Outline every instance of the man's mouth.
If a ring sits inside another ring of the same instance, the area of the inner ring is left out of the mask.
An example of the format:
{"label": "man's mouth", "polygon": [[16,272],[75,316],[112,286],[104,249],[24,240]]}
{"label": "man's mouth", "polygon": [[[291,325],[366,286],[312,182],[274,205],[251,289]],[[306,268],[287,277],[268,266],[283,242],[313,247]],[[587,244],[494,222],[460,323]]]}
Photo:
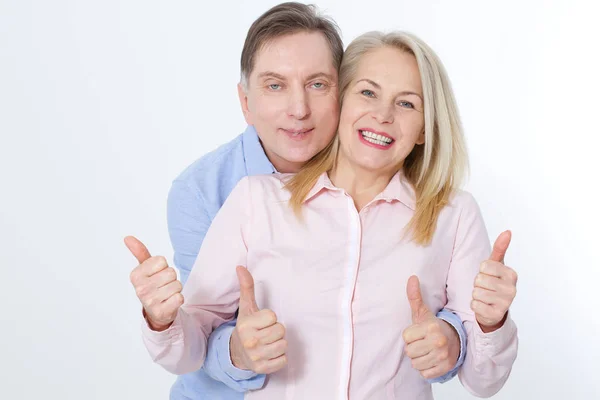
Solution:
{"label": "man's mouth", "polygon": [[366,130],[359,130],[359,132],[362,136],[364,140],[370,143],[385,147],[389,146],[395,141],[391,137]]}
{"label": "man's mouth", "polygon": [[306,129],[282,129],[284,132],[293,137],[297,137],[305,135],[313,131],[315,129],[313,128],[308,128]]}

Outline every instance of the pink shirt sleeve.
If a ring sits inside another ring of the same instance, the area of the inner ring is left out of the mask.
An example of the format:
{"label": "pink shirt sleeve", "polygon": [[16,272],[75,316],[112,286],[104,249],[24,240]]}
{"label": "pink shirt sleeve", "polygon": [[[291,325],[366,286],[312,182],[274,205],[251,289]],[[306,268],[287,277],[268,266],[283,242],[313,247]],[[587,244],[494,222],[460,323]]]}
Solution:
{"label": "pink shirt sleeve", "polygon": [[184,303],[171,327],[161,332],[152,331],[144,320],[142,327],[143,341],[152,359],[168,371],[175,374],[184,374],[198,370],[203,364],[206,356],[207,340],[212,331],[222,324],[233,319],[239,303],[239,284],[236,273],[236,265],[246,266],[247,251],[246,240],[248,235],[247,230],[250,223],[250,194],[248,178],[243,178],[233,190],[211,224],[182,293],[184,297]]}
{"label": "pink shirt sleeve", "polygon": [[475,315],[470,307],[474,282],[481,263],[490,257],[491,249],[487,231],[477,203],[470,194],[463,192],[458,197],[456,204],[463,205],[458,225],[452,259],[447,280],[447,290],[448,302],[447,307],[461,317],[468,335],[467,353],[465,361],[459,372],[459,378],[464,387],[475,396],[482,397],[490,397],[497,393],[502,387],[508,378],[517,355],[518,342],[516,325],[509,315],[503,327],[491,333],[483,333],[475,319]]}

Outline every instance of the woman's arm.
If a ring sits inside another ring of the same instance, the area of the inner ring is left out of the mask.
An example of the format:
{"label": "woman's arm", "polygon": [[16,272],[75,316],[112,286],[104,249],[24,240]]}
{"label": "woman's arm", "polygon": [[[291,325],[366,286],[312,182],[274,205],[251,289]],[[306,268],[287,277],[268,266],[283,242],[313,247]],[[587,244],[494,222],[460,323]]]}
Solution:
{"label": "woman's arm", "polygon": [[518,342],[516,325],[508,315],[502,327],[491,333],[484,333],[475,318],[471,305],[475,278],[479,272],[480,264],[490,257],[491,250],[488,235],[478,205],[472,196],[467,193],[462,193],[456,198],[457,204],[462,205],[448,277],[447,286],[448,303],[446,307],[460,316],[468,333],[468,348],[465,361],[459,372],[459,378],[464,387],[473,394],[480,397],[489,397],[497,393],[501,389],[508,378],[517,355]]}

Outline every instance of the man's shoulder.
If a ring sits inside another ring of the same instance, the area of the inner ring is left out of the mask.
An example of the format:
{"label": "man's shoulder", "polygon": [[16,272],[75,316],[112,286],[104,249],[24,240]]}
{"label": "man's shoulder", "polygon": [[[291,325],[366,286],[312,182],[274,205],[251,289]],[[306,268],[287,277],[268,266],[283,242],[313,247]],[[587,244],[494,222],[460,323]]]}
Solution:
{"label": "man's shoulder", "polygon": [[245,171],[245,165],[242,140],[242,134],[230,141],[220,146],[216,149],[204,155],[193,162],[188,166],[175,178],[174,183],[183,184],[193,189],[200,189],[206,185],[215,184],[223,180],[228,180],[236,172],[243,175]]}

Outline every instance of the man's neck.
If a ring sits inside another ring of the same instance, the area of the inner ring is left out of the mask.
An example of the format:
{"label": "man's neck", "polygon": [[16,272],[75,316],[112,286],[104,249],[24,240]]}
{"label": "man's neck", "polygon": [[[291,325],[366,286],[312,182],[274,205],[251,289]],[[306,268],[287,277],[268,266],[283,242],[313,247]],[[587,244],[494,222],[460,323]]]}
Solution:
{"label": "man's neck", "polygon": [[263,148],[267,157],[277,172],[282,173],[295,173],[299,172],[302,167],[305,163],[293,162],[286,160],[274,153],[264,148],[264,145]]}

